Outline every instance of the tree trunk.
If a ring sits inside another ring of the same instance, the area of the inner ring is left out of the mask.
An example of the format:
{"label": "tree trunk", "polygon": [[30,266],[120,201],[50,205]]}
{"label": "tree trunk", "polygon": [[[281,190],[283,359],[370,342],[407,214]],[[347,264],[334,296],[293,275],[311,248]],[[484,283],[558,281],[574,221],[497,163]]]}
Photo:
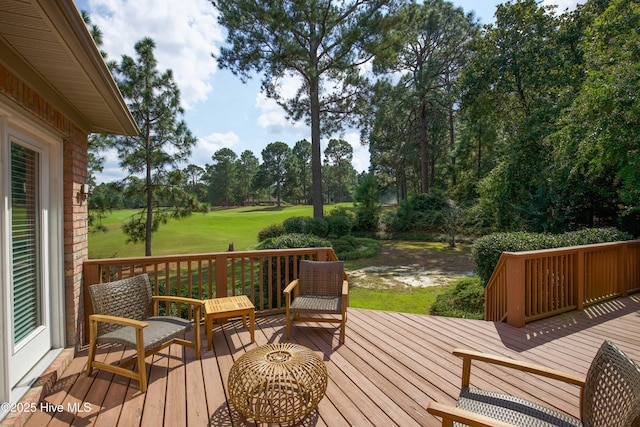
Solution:
{"label": "tree trunk", "polygon": [[279,181],[276,186],[277,205],[277,207],[281,207],[281,185]]}
{"label": "tree trunk", "polygon": [[147,162],[146,178],[147,198],[146,202],[147,206],[146,225],[145,234],[145,256],[151,256],[151,245],[152,231],[153,197],[153,192],[151,170],[151,165]]}
{"label": "tree trunk", "polygon": [[419,119],[420,117],[420,134],[421,156],[421,193],[427,193],[429,189],[429,161],[427,128],[426,105],[424,101],[421,101]]}
{"label": "tree trunk", "polygon": [[455,150],[455,141],[454,118],[454,112],[453,103],[451,102],[448,107],[449,117],[449,139],[451,158],[452,174],[451,179],[451,183],[454,188],[457,183],[456,163]]}
{"label": "tree trunk", "polygon": [[313,218],[323,218],[323,202],[322,179],[321,151],[320,142],[320,114],[319,91],[319,78],[313,75],[310,80],[311,137],[311,150],[312,184]]}
{"label": "tree trunk", "polygon": [[399,189],[400,187],[400,192],[398,200],[398,202],[407,198],[408,191],[407,184],[406,170],[404,165],[401,166],[400,184]]}
{"label": "tree trunk", "polygon": [[478,182],[481,178],[481,174],[482,154],[482,126],[480,126],[479,129],[478,134],[477,155],[477,178]]}

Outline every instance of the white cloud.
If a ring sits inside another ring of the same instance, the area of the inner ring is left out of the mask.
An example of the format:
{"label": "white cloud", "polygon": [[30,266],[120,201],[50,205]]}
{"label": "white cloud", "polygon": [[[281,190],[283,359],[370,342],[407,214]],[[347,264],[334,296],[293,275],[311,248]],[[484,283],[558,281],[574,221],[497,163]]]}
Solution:
{"label": "white cloud", "polygon": [[[235,132],[228,132],[226,133],[214,133],[198,139],[197,143],[193,150],[190,158],[190,162],[201,167],[207,163],[211,163],[213,154],[221,148],[229,148],[235,151],[237,151],[232,148],[239,143],[240,138]],[[235,153],[239,156],[241,153]]]}
{"label": "white cloud", "polygon": [[204,0],[88,0],[88,11],[93,22],[103,31],[104,50],[109,54],[108,59],[119,61],[123,54],[135,57],[134,44],[146,36],[152,38],[157,46],[154,52],[161,72],[170,68],[181,91],[181,99],[185,108],[192,108],[195,104],[205,101],[212,90],[211,79],[216,70],[216,62],[210,54],[219,52],[215,44],[223,40],[222,32],[216,20],[217,12],[208,0]]}
{"label": "white cloud", "polygon": [[[264,93],[258,92],[256,96],[256,108],[260,111],[257,120],[257,125],[271,133],[278,134],[286,132],[296,132],[306,131],[308,134],[308,128],[303,121],[292,123],[286,116],[285,110],[272,99],[268,98]],[[279,89],[279,93],[283,99],[289,99],[295,97],[300,84],[300,77],[286,76],[278,83]]]}
{"label": "white cloud", "polygon": [[257,125],[262,128],[272,133],[278,134],[292,126],[291,122],[286,118],[286,114],[282,107],[277,104],[274,100],[269,98],[263,93],[258,93],[256,96],[256,107],[259,111],[259,115],[257,119]]}
{"label": "white cloud", "polygon": [[100,153],[104,160],[103,165],[103,171],[97,174],[96,179],[98,183],[107,182],[113,182],[121,180],[123,177],[123,171],[120,165],[120,161],[118,157],[118,153],[116,149],[110,148]]}

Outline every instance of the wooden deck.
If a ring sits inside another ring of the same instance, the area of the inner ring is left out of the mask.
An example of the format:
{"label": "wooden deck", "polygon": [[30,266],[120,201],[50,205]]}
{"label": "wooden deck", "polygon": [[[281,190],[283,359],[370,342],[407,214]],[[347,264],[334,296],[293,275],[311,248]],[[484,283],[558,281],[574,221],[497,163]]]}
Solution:
{"label": "wooden deck", "polygon": [[[334,326],[293,327],[292,340],[312,349],[324,358],[329,374],[328,389],[318,408],[298,424],[306,426],[437,426],[440,421],[426,412],[426,405],[432,400],[454,404],[460,384],[461,362],[450,353],[454,347],[464,347],[531,361],[582,375],[586,374],[590,362],[604,339],[610,339],[636,361],[640,361],[640,293],[592,307],[583,312],[573,312],[529,324],[521,329],[491,322],[353,309],[349,309],[346,344],[338,345],[338,334]],[[98,371],[91,377],[85,377],[86,352],[79,353],[42,402],[51,405],[49,412],[40,410],[29,419],[26,426],[112,426],[229,426],[256,425],[242,418],[226,400],[226,378],[235,359],[255,346],[284,340],[284,316],[270,316],[256,319],[256,344],[249,344],[249,333],[238,320],[214,327],[214,349],[208,352],[204,342],[202,360],[194,360],[194,350],[174,346],[154,356],[150,371],[148,393],[138,392],[137,382]],[[473,385],[517,393],[578,416],[578,388],[520,373],[505,374],[501,368],[473,365],[472,380]],[[114,348],[103,348],[100,356],[108,360],[119,360],[122,352]]]}

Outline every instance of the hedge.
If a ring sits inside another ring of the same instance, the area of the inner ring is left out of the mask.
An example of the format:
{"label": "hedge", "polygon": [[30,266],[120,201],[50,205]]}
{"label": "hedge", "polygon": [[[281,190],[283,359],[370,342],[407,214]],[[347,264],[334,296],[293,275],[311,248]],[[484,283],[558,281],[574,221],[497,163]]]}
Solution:
{"label": "hedge", "polygon": [[472,247],[471,258],[475,265],[475,272],[480,277],[482,285],[486,286],[498,262],[502,252],[520,252],[600,243],[629,240],[633,237],[629,234],[612,228],[594,228],[558,234],[520,232],[502,233],[496,233],[485,236],[476,240]]}

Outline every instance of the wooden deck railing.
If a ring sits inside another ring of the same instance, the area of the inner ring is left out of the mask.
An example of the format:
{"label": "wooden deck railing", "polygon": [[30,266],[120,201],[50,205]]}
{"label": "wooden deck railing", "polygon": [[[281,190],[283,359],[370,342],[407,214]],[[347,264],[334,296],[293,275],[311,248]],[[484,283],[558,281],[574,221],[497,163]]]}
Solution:
{"label": "wooden deck railing", "polygon": [[587,305],[618,296],[625,296],[629,293],[640,291],[640,240],[637,240],[524,252],[503,252],[485,290],[485,319],[493,321],[505,321],[512,326],[521,327],[527,322],[551,316],[571,310],[581,310]]}
{"label": "wooden deck railing", "polygon": [[[93,308],[88,291],[88,285],[120,279],[143,273],[149,273],[155,295],[168,295],[190,297],[201,299],[240,295],[247,295],[256,305],[256,314],[266,314],[284,311],[284,300],[281,293],[291,280],[298,277],[298,262],[302,259],[329,261],[338,259],[331,247],[293,249],[219,252],[215,253],[125,258],[98,259],[85,261],[83,275],[85,318],[85,331],[88,331],[88,318]],[[177,310],[188,310],[179,306]],[[175,309],[167,306],[166,310]]]}

